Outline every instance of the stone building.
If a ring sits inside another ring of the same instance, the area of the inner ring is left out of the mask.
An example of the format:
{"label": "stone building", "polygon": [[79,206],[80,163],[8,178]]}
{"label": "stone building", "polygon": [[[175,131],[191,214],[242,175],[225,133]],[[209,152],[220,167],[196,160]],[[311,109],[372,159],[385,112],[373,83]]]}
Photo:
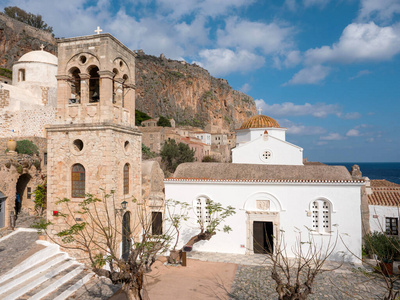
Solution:
{"label": "stone building", "polygon": [[142,143],[147,147],[153,152],[157,153],[161,153],[160,152],[164,144],[166,139],[165,134],[165,129],[164,127],[156,126],[151,126],[147,127],[139,127],[139,129],[142,134]]}
{"label": "stone building", "polygon": [[[58,41],[57,103],[57,111],[56,124],[47,127],[48,145],[48,200],[47,219],[54,224],[53,230],[58,231],[64,228],[63,219],[53,212],[65,212],[65,205],[57,204],[58,199],[66,197],[72,200],[71,205],[76,205],[89,193],[101,198],[101,189],[108,193],[115,190],[115,208],[111,202],[107,202],[109,212],[116,213],[124,200],[128,203],[123,215],[124,228],[130,231],[136,204],[130,200],[134,198],[141,200],[141,134],[135,125],[135,54],[110,34],[99,34],[90,36],[62,39]],[[129,248],[129,241],[124,238],[121,248],[121,254],[126,254]],[[100,214],[101,221],[105,221],[105,212]],[[121,230],[122,224],[111,224]]]}

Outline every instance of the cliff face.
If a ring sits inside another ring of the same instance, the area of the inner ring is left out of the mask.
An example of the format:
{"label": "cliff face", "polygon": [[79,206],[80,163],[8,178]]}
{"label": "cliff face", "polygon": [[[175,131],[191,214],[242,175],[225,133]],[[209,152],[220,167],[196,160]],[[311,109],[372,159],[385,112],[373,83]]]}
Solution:
{"label": "cliff face", "polygon": [[[204,69],[198,66],[148,55],[139,50],[136,62],[136,109],[145,112],[154,118],[160,115],[174,118],[178,124],[184,124],[203,127],[208,124],[231,130],[240,127],[243,121],[256,113],[256,107],[253,98],[231,88],[226,80],[214,78]],[[56,55],[57,49],[56,39],[48,32],[40,30],[8,17],[0,13],[0,66],[11,70],[13,63],[26,53],[33,50],[39,50],[42,43],[46,50]]]}
{"label": "cliff face", "polygon": [[0,67],[6,68],[11,70],[13,63],[19,59],[24,54],[33,50],[40,50],[40,45],[43,44],[46,51],[56,54],[57,47],[55,38],[53,37],[51,33],[35,28],[21,22],[8,17],[0,13]]}
{"label": "cliff face", "polygon": [[169,60],[163,57],[158,58],[139,51],[136,60],[136,108],[154,117],[162,115],[174,118],[177,123],[203,127],[208,124],[231,130],[240,127],[244,120],[256,114],[256,107],[253,98],[241,92],[233,90],[226,80],[212,77],[206,70],[198,66],[178,61]]}

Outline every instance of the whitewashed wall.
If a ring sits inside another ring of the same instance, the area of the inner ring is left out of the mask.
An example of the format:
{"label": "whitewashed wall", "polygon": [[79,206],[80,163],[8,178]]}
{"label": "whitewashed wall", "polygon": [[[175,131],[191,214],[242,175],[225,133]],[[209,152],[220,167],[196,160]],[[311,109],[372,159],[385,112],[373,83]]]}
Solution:
{"label": "whitewashed wall", "polygon": [[[242,144],[232,150],[232,162],[235,163],[258,164],[289,165],[303,165],[303,149],[297,146],[276,138],[269,135],[263,135],[252,141],[244,144]],[[267,161],[262,161],[261,154],[266,150],[270,151],[272,155]]]}
{"label": "whitewashed wall", "polygon": [[[195,244],[194,250],[198,251],[245,254],[248,246],[248,238],[246,226],[247,218],[246,209],[253,211],[257,210],[252,200],[265,198],[271,199],[271,209],[279,212],[279,229],[285,231],[285,238],[289,247],[296,242],[296,228],[301,229],[304,238],[308,232],[305,226],[312,228],[312,216],[306,216],[312,202],[317,199],[328,199],[332,204],[332,211],[331,216],[332,224],[338,224],[338,227],[332,227],[333,231],[339,229],[339,234],[347,234],[343,236],[347,247],[356,255],[361,255],[361,224],[360,201],[360,184],[292,184],[240,183],[202,182],[177,182],[165,181],[165,187],[166,199],[172,199],[189,203],[192,208],[197,197],[206,196],[224,206],[232,205],[236,210],[236,214],[228,218],[226,224],[230,226],[233,231],[229,233],[219,232],[209,241],[203,241]],[[191,208],[190,213],[191,220],[183,225],[179,246],[183,246],[191,237],[199,232],[197,228],[195,211]],[[354,260],[344,245],[339,240],[334,253],[330,259],[337,260],[341,257],[340,251],[344,251],[349,255],[347,260]],[[327,245],[330,238],[335,240],[336,234],[313,235],[317,243]]]}
{"label": "whitewashed wall", "polygon": [[370,228],[371,232],[377,231],[380,232],[385,232],[386,221],[386,217],[399,218],[399,208],[395,206],[387,206],[369,205],[370,217]]}

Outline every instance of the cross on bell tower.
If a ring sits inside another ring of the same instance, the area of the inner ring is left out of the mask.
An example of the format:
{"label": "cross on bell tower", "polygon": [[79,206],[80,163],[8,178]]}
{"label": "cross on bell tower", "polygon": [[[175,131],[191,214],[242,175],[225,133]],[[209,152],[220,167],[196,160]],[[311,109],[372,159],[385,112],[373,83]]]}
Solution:
{"label": "cross on bell tower", "polygon": [[95,33],[100,34],[103,30],[99,28],[101,27],[97,26],[97,29],[93,32],[97,32]]}

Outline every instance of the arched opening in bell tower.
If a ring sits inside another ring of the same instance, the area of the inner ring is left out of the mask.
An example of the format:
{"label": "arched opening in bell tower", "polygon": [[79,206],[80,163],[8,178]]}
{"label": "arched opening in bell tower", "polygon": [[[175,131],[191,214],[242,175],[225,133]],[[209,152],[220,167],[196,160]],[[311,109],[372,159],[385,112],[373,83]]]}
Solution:
{"label": "arched opening in bell tower", "polygon": [[96,66],[91,66],[89,69],[89,76],[90,74],[89,83],[89,101],[90,103],[94,103],[99,102],[100,96],[100,87],[99,68]]}
{"label": "arched opening in bell tower", "polygon": [[78,68],[74,68],[70,70],[70,76],[72,77],[71,82],[71,94],[69,102],[70,104],[75,103],[80,103],[81,101],[81,86],[80,71]]}

